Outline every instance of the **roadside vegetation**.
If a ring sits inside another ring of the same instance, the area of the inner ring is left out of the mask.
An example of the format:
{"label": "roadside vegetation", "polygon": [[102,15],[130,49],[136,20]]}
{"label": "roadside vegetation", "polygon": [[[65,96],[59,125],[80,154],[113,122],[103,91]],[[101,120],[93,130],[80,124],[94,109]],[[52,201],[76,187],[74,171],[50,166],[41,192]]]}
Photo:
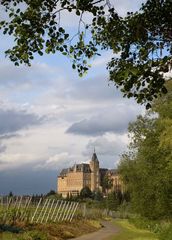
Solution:
{"label": "roadside vegetation", "polygon": [[150,231],[136,228],[133,224],[129,223],[129,221],[127,220],[115,220],[114,222],[115,226],[118,226],[120,230],[119,231],[117,234],[110,239],[108,240],[158,240],[156,234],[150,232]]}
{"label": "roadside vegetation", "polygon": [[97,221],[89,220],[76,220],[71,223],[63,222],[64,223],[52,224],[27,224],[23,226],[23,225],[19,224],[14,227],[15,226],[4,226],[0,225],[0,239],[3,240],[62,240],[76,237],[89,233],[96,231],[101,228],[101,224]]}
{"label": "roadside vegetation", "polygon": [[136,226],[140,228],[149,230],[157,235],[158,239],[165,240],[172,240],[172,158],[172,83],[170,80],[166,85],[168,92],[166,96],[157,99],[154,103],[152,109],[148,111],[144,116],[138,116],[137,120],[129,125],[129,129],[130,143],[127,152],[121,157],[121,161],[119,165],[119,171],[125,186],[127,192],[128,192],[130,201],[128,203],[130,211],[132,214],[130,221]]}

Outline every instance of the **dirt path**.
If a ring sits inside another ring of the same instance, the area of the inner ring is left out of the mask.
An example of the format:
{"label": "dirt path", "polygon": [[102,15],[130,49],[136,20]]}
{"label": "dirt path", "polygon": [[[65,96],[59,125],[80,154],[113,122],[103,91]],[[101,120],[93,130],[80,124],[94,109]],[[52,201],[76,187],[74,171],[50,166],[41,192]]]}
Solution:
{"label": "dirt path", "polygon": [[102,221],[103,228],[96,232],[81,236],[82,237],[78,237],[72,240],[105,240],[110,237],[116,233],[120,232],[119,231],[119,229],[112,224],[112,223],[108,221],[104,221],[103,223]]}

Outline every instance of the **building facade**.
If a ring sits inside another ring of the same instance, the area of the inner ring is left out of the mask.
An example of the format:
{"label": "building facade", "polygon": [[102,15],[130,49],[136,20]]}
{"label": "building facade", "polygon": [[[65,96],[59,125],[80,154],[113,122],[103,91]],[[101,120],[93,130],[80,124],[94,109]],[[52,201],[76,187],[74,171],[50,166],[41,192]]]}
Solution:
{"label": "building facade", "polygon": [[95,152],[94,152],[90,161],[87,165],[87,163],[76,164],[72,167],[65,169],[62,170],[60,174],[57,178],[57,191],[59,195],[60,193],[63,197],[67,197],[69,195],[78,195],[83,188],[87,186],[88,187],[89,187],[91,191],[95,191],[99,190],[102,191],[103,184],[103,180],[105,175],[106,175],[113,180],[112,181],[113,185],[111,190],[121,190],[121,183],[119,175],[115,169],[111,170],[99,167],[99,161]]}

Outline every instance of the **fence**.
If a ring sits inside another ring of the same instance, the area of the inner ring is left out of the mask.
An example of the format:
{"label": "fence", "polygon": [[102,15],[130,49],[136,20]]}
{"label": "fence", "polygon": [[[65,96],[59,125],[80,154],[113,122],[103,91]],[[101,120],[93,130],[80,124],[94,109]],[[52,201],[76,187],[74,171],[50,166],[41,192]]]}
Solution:
{"label": "fence", "polygon": [[27,221],[31,223],[37,223],[58,222],[67,221],[71,222],[78,214],[79,216],[79,211],[77,211],[79,204],[80,203],[76,202],[43,198],[36,199],[36,200],[31,197],[25,197],[22,196],[18,197],[1,197],[0,200],[0,220],[5,223],[19,221]]}
{"label": "fence", "polygon": [[80,203],[72,201],[59,200],[47,198],[41,198],[29,197],[20,196],[16,197],[0,197],[0,223],[13,223],[19,221],[33,223],[45,223],[56,222],[56,223],[65,221],[70,222],[74,219],[84,218],[87,219],[93,219],[109,217],[118,218],[125,217],[123,213],[121,216],[121,212],[111,211],[107,209],[102,209],[94,207],[90,207],[85,204],[87,203]]}

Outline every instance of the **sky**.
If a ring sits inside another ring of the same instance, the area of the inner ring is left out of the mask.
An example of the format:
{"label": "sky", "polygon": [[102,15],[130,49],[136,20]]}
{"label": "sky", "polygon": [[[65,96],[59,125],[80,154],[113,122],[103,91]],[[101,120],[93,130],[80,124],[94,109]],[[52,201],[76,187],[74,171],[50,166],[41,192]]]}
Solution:
{"label": "sky", "polygon": [[[108,73],[106,69],[106,63],[112,58],[112,53],[103,51],[101,57],[97,57],[90,62],[92,66],[87,75],[82,78],[72,69],[70,60],[59,54],[52,55],[36,56],[31,67],[24,66],[16,67],[5,56],[4,51],[8,48],[13,45],[13,39],[0,33],[0,195],[8,194],[11,191],[15,194],[19,195],[24,194],[35,194],[46,193],[52,189],[56,191],[56,180],[57,176],[63,168],[69,167],[76,163],[87,162],[89,161],[95,148],[101,167],[112,168],[117,167],[121,154],[127,149],[128,139],[127,129],[128,123],[135,120],[138,114],[144,114],[144,107],[137,104],[134,100],[124,99],[121,93],[117,90],[113,84],[109,84],[108,79]],[[129,11],[136,11],[141,5],[142,0],[111,0],[119,14],[123,16]],[[64,14],[62,20],[64,25],[69,31],[74,32],[77,25],[77,17],[73,16],[73,22],[69,14]]]}

